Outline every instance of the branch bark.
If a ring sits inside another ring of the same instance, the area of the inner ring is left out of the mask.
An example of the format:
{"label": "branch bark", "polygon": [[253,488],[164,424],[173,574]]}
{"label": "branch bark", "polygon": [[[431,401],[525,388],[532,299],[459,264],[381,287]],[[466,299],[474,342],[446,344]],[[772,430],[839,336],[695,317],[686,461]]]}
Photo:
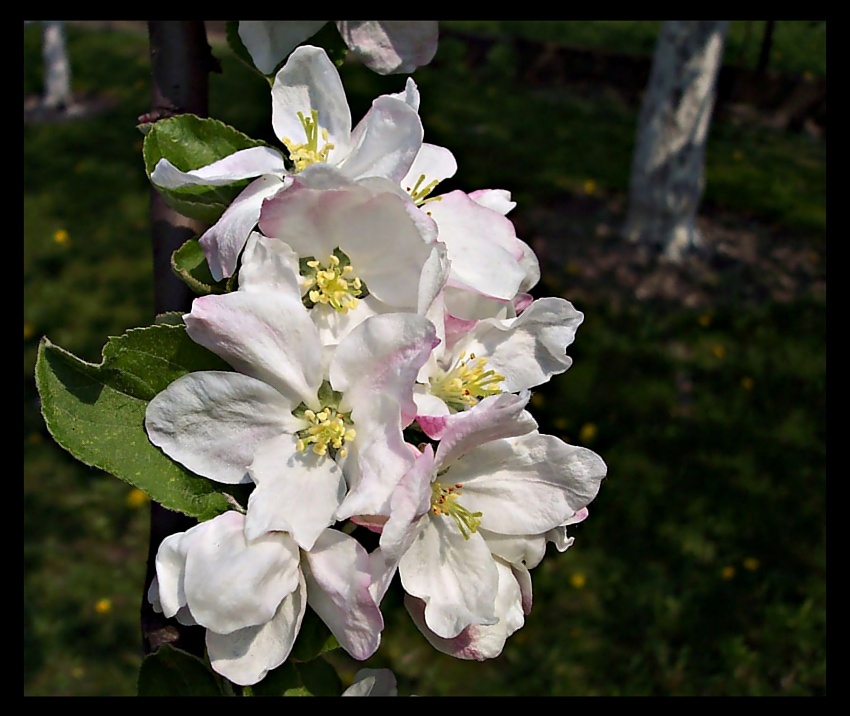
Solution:
{"label": "branch bark", "polygon": [[[203,21],[148,21],[152,74],[151,117],[159,119],[181,113],[190,113],[205,117],[208,113],[208,73],[217,69],[207,38]],[[187,312],[191,307],[193,295],[190,289],[173,274],[170,263],[172,253],[194,235],[202,233],[206,227],[203,223],[186,218],[169,207],[155,189],[151,188],[150,203],[154,273],[154,301],[156,314],[171,311]],[[148,591],[155,574],[155,558],[160,544],[167,536],[191,528],[197,521],[151,502],[149,549],[144,589],[141,606],[141,625],[144,654],[150,653],[166,643],[200,656],[204,653],[204,630],[200,627],[187,627],[154,611],[147,598]]]}

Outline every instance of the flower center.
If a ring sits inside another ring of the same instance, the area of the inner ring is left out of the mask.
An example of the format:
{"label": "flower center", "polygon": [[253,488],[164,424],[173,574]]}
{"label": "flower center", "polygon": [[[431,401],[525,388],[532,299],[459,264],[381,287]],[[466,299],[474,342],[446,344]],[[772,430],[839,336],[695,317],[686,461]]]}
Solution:
{"label": "flower center", "polygon": [[445,487],[439,482],[432,482],[431,510],[434,515],[446,515],[454,519],[464,538],[468,540],[471,533],[475,533],[480,525],[483,513],[479,512],[473,513],[458,503],[457,499],[460,494],[461,483]]}
{"label": "flower center", "polygon": [[328,305],[338,312],[346,313],[356,306],[358,299],[364,294],[364,287],[360,279],[353,275],[353,269],[344,253],[337,249],[324,264],[310,257],[303,261],[301,273],[307,280],[306,293],[303,300],[308,308],[321,304]]}
{"label": "flower center", "polygon": [[327,406],[317,413],[309,409],[304,411],[303,417],[310,422],[310,426],[297,433],[299,439],[296,446],[298,451],[304,453],[310,447],[315,454],[322,456],[327,454],[330,448],[333,457],[344,458],[347,454],[345,443],[352,441],[356,436],[356,432],[351,426],[350,414],[343,414],[331,406]]}
{"label": "flower center", "polygon": [[[307,138],[305,143],[297,144],[288,137],[282,138],[282,142],[289,151],[290,159],[294,164],[294,169],[296,173],[315,163],[326,163],[330,151],[335,145],[328,142],[329,135],[327,130],[318,125],[318,112],[314,109],[309,117],[305,117],[303,113],[299,111],[297,115],[304,129]],[[320,149],[319,143],[320,137],[324,144]]]}
{"label": "flower center", "polygon": [[450,407],[458,411],[466,409],[478,403],[480,399],[503,392],[498,384],[505,380],[504,376],[491,369],[487,369],[486,357],[477,357],[472,352],[467,359],[464,351],[454,368],[442,377],[430,379],[431,393],[442,400]]}

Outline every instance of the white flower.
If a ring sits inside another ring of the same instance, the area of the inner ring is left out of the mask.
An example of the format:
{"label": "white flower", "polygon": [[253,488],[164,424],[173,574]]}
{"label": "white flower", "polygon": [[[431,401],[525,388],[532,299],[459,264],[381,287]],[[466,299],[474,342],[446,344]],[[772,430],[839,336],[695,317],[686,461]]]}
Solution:
{"label": "white flower", "polygon": [[[500,568],[486,535],[523,538],[529,535],[544,535],[565,524],[594,498],[607,471],[604,462],[592,451],[567,444],[553,436],[538,434],[534,420],[523,410],[529,394],[518,396],[506,394],[486,398],[473,410],[450,415],[436,453],[428,444],[391,496],[389,518],[381,534],[379,554],[373,555],[373,593],[379,600],[396,561],[404,591],[425,603],[424,620],[429,630],[442,639],[453,639],[471,625],[492,626],[508,613],[499,605],[511,583],[504,576],[500,587]],[[512,630],[503,624],[505,638]]]}
{"label": "white flower", "polygon": [[418,408],[417,422],[430,438],[440,439],[446,416],[453,412],[469,409],[486,397],[504,392],[515,393],[538,386],[571,367],[572,359],[565,354],[567,347],[573,343],[577,329],[584,317],[568,300],[555,297],[543,298],[532,302],[519,317],[504,319],[491,318],[478,321],[460,321],[445,312],[439,296],[427,314],[435,324],[441,342],[420,372],[415,398]]}
{"label": "white flower", "polygon": [[372,317],[359,325],[334,349],[325,349],[297,290],[288,290],[272,267],[250,264],[237,292],[198,298],[184,318],[189,336],[227,361],[238,372],[198,371],[177,379],[151,401],[146,412],[146,427],[150,440],[172,458],[203,477],[230,484],[253,481],[257,486],[250,499],[245,532],[250,541],[271,530],[288,531],[302,548],[310,550],[321,532],[336,520],[335,514],[347,492],[346,474],[372,509],[382,509],[393,487],[414,461],[401,432],[415,417],[412,388],[415,377],[436,342],[433,325],[422,316],[396,313]]}
{"label": "white flower", "polygon": [[[369,68],[380,74],[404,73],[411,72],[419,66],[429,63],[436,52],[438,37],[438,21],[335,21],[340,34],[348,47]],[[239,21],[238,32],[256,67],[264,74],[269,75],[296,46],[316,33],[329,21]]]}
{"label": "white flower", "polygon": [[352,683],[341,695],[346,696],[397,696],[397,685],[395,675],[388,669],[362,669],[357,672]]}
{"label": "white flower", "polygon": [[189,186],[220,186],[255,177],[200,240],[215,280],[232,275],[247,237],[256,224],[263,201],[289,186],[292,175],[298,174],[306,181],[314,166],[331,165],[348,178],[384,177],[398,183],[407,172],[421,145],[423,130],[418,114],[410,105],[394,96],[386,95],[377,98],[369,111],[352,132],[350,111],[338,71],[322,48],[303,46],[295,50],[276,76],[271,90],[273,130],[287,149],[289,167],[280,151],[270,147],[256,147],[238,151],[202,168],[183,172],[166,159],[159,160],[150,177],[154,184],[165,189]]}
{"label": "white flower", "polygon": [[365,660],[377,650],[384,621],[371,594],[368,554],[356,540],[336,530],[323,530],[310,551],[300,551],[294,540],[285,532],[267,532],[252,540],[246,539],[243,516],[233,510],[183,532],[168,536],[161,544],[156,557],[156,576],[148,595],[155,609],[185,624],[198,624],[206,628],[207,650],[213,670],[240,685],[255,684],[287,659],[297,636],[307,605],[317,612],[345,650],[356,659]]}
{"label": "white flower", "polygon": [[[278,254],[281,268],[294,274],[302,296],[326,346],[336,344],[355,326],[371,315],[399,311],[416,312],[420,301],[420,292],[435,296],[442,287],[442,275],[425,270],[429,262],[439,262],[446,248],[436,241],[437,229],[433,222],[408,201],[379,181],[355,183],[326,172],[323,189],[312,189],[297,178],[290,188],[264,203],[258,224],[264,236],[279,240],[262,244]],[[251,249],[246,248],[242,269],[253,260]]]}

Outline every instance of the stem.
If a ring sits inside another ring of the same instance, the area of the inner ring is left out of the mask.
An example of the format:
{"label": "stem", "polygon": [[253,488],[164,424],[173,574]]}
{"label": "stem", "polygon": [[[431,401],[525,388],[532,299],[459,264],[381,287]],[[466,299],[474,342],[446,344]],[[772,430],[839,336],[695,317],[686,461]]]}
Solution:
{"label": "stem", "polygon": [[[148,21],[152,73],[151,115],[158,119],[181,113],[191,113],[204,117],[208,114],[208,73],[215,68],[203,21]],[[150,210],[154,272],[154,305],[156,315],[170,310],[184,312],[190,310],[193,295],[190,289],[172,273],[170,262],[172,253],[191,237],[203,232],[206,227],[203,223],[183,217],[168,206],[157,191],[151,187]],[[144,654],[151,653],[166,643],[198,656],[204,655],[204,629],[197,626],[187,627],[154,611],[146,596],[155,574],[155,558],[160,544],[167,536],[187,529],[198,523],[192,518],[169,510],[152,501],[151,506],[149,546],[146,575],[141,607],[141,624]]]}

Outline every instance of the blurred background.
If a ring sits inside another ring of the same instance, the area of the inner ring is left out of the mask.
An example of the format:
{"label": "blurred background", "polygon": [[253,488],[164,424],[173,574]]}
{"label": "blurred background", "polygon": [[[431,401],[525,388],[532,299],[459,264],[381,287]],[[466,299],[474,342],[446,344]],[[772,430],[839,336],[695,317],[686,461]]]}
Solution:
{"label": "blurred background", "polygon": [[[413,75],[420,88],[425,140],[449,148],[458,159],[459,174],[440,189],[507,188],[519,204],[509,216],[541,259],[542,277],[534,296],[564,296],[586,315],[572,348],[574,367],[535,392],[531,405],[543,431],[596,450],[610,470],[587,521],[570,529],[576,544],[562,555],[553,548],[533,572],[534,609],[498,659],[482,663],[458,661],[435,652],[413,626],[394,588],[386,599],[383,645],[367,666],[393,668],[403,695],[824,695],[826,690],[825,355],[826,148],[825,143],[826,22],[819,21],[735,21],[729,28],[705,158],[706,186],[697,221],[708,248],[698,256],[668,262],[621,238],[638,113],[661,23],[616,21],[442,22],[438,56]],[[45,108],[41,23],[24,25],[24,693],[28,695],[133,695],[142,654],[138,614],[146,560],[149,504],[144,494],[73,459],[51,440],[40,415],[33,374],[37,346],[42,335],[87,361],[98,362],[106,337],[153,321],[153,297],[147,185],[136,118],[150,109],[150,57],[145,23],[89,21],[65,26],[74,111]],[[210,115],[273,144],[268,87],[226,49],[220,23],[208,23],[210,41],[224,71],[210,77]],[[340,69],[356,122],[378,93],[402,91],[404,76],[379,77],[352,61]],[[332,660],[346,683],[360,665],[335,651]]]}

